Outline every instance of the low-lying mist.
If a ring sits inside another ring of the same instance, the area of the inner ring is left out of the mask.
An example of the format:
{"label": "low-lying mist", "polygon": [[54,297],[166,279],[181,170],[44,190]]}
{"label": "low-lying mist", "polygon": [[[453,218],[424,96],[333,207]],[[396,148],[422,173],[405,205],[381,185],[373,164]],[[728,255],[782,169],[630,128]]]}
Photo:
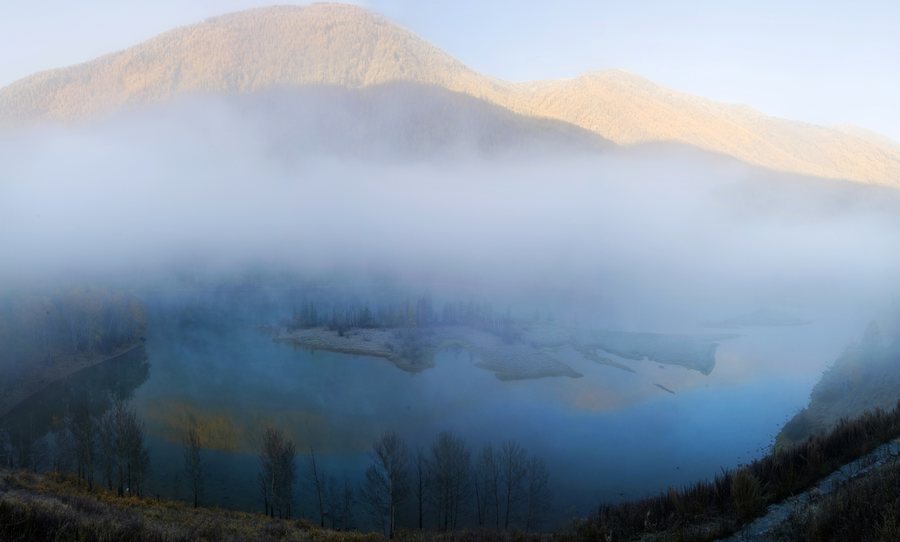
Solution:
{"label": "low-lying mist", "polygon": [[[872,331],[857,348],[843,348],[896,304],[900,264],[900,195],[892,190],[767,171],[696,149],[667,144],[622,148],[565,124],[521,117],[470,98],[427,87],[396,85],[358,91],[318,88],[225,98],[196,96],[150,109],[132,110],[80,125],[46,125],[0,136],[0,459],[39,470],[65,458],[58,421],[87,400],[98,420],[116,399],[130,402],[147,429],[148,493],[185,499],[181,442],[192,428],[203,436],[212,505],[258,510],[259,453],[265,427],[280,429],[304,452],[315,449],[328,472],[358,486],[369,464],[372,441],[394,430],[412,446],[427,448],[445,430],[476,455],[511,439],[548,464],[555,505],[547,519],[556,526],[608,503],[689,484],[759,456],[785,423],[800,440],[833,405],[819,406],[852,378],[867,378],[867,408],[893,400],[889,367],[895,347]],[[306,488],[297,491],[308,518],[312,505]],[[837,406],[864,404],[851,393]],[[821,370],[837,359],[816,388]]]}
{"label": "low-lying mist", "polygon": [[126,284],[165,279],[173,269],[216,277],[265,267],[321,278],[340,272],[395,277],[414,291],[433,289],[492,296],[501,304],[522,300],[567,305],[621,327],[671,326],[773,305],[810,312],[852,311],[864,317],[895,298],[900,259],[900,198],[892,191],[846,183],[794,177],[755,168],[698,150],[664,145],[622,149],[561,125],[523,119],[479,102],[426,88],[401,88],[400,98],[386,91],[288,91],[231,99],[196,97],[148,111],[131,111],[83,126],[46,126],[17,137],[5,136],[0,147],[0,250],[5,255],[0,277],[7,288],[65,280],[111,281]]}

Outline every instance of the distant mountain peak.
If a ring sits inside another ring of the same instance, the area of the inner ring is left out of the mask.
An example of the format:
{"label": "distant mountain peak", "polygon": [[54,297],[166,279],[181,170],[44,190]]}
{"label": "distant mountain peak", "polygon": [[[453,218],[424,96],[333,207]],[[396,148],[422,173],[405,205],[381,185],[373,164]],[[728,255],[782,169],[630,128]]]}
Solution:
{"label": "distant mountain peak", "polygon": [[622,69],[593,72],[568,80],[514,84],[484,76],[407,30],[360,6],[336,3],[319,3],[310,5],[264,7],[214,17],[197,24],[176,28],[135,46],[76,66],[38,73],[0,89],[0,124],[16,124],[38,120],[78,120],[133,106],[156,103],[186,94],[244,94],[272,88],[329,85],[358,88],[399,81],[430,85],[470,95],[524,115],[568,122],[622,145],[666,141],[680,143],[731,156],[770,169],[822,177],[900,186],[900,147],[886,138],[856,130],[823,127],[765,116],[745,106],[723,104],[673,91]]}

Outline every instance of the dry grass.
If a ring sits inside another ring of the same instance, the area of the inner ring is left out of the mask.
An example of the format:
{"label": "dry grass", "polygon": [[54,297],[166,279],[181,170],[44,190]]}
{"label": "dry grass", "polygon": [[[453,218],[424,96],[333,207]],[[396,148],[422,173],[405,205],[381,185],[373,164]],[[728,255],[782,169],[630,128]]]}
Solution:
{"label": "dry grass", "polygon": [[794,514],[778,534],[785,540],[817,542],[842,542],[895,541],[900,540],[900,462],[894,461],[859,478],[846,481],[837,489],[805,509]]}
{"label": "dry grass", "polygon": [[221,541],[373,541],[383,539],[379,535],[323,530],[303,520],[286,520],[272,519],[263,515],[209,508],[195,509],[184,503],[146,499],[116,497],[114,493],[103,490],[89,492],[72,477],[54,474],[38,475],[25,472],[0,472],[0,540],[11,541],[57,540],[64,541],[110,541],[127,540],[140,542]]}

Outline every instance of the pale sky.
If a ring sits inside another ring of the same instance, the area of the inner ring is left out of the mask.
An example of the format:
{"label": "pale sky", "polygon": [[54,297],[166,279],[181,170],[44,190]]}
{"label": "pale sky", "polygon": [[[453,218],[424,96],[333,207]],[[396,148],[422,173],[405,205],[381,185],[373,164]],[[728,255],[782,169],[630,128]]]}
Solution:
{"label": "pale sky", "polygon": [[[484,74],[515,81],[566,77],[609,68],[623,68],[672,88],[723,101],[746,104],[770,114],[827,125],[848,123],[878,131],[900,142],[900,0],[817,1],[635,0],[561,0],[540,2],[505,0],[368,0],[359,2],[397,22]],[[80,62],[131,45],[171,28],[227,12],[275,3],[308,3],[277,0],[85,0],[0,0],[0,86],[33,72]]]}

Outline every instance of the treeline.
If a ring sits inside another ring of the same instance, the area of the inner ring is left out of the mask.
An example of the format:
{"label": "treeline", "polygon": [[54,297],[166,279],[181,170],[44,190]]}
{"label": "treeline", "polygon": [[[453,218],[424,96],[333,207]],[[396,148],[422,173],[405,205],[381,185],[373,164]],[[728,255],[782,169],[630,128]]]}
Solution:
{"label": "treeline", "polygon": [[[306,487],[301,489],[298,473],[298,452],[293,442],[280,430],[268,428],[264,431],[260,450],[258,480],[263,511],[274,519],[295,517],[295,498],[299,492],[314,503],[314,519],[320,526],[338,530],[353,530],[367,525],[377,527],[391,538],[400,528],[448,532],[467,527],[498,531],[539,531],[546,520],[551,503],[549,473],[543,459],[529,455],[523,447],[514,441],[507,441],[496,447],[489,443],[474,454],[462,438],[449,432],[440,433],[429,448],[412,451],[396,432],[386,432],[371,446],[371,462],[360,485],[356,486],[346,479],[340,482],[323,469],[313,448],[306,453]],[[185,471],[195,507],[201,503],[204,485],[202,443],[196,430],[190,429],[184,439]]]}
{"label": "treeline", "polygon": [[57,472],[69,472],[74,474],[92,490],[97,483],[104,485],[110,490],[115,489],[118,495],[143,495],[149,467],[149,454],[145,444],[145,428],[143,422],[128,402],[118,399],[112,400],[108,409],[99,414],[86,396],[82,396],[71,404],[63,418],[51,432],[50,439],[24,439],[14,443],[8,431],[0,430],[0,459],[5,467],[38,471],[45,467]]}
{"label": "treeline", "polygon": [[504,313],[498,314],[489,303],[469,302],[446,302],[438,310],[430,296],[423,296],[417,300],[398,303],[382,303],[372,304],[356,301],[334,302],[305,301],[293,310],[292,318],[288,323],[288,327],[298,329],[325,327],[342,333],[355,328],[369,329],[382,328],[426,328],[434,326],[460,325],[502,334],[510,331],[515,322],[509,310]]}
{"label": "treeline", "polygon": [[145,320],[141,305],[135,298],[119,292],[93,288],[75,288],[50,295],[17,295],[0,298],[0,372],[9,377],[20,376],[36,366],[50,364],[59,356],[89,356],[107,354],[137,341],[144,333]]}
{"label": "treeline", "polygon": [[[387,432],[374,443],[372,451],[373,464],[367,469],[361,496],[369,512],[389,537],[393,537],[402,518],[412,516],[415,528],[424,529],[428,524],[440,531],[452,531],[465,526],[502,530],[514,528],[532,531],[541,528],[550,504],[549,473],[542,459],[529,455],[517,442],[507,441],[497,448],[488,443],[475,457],[461,438],[449,432],[440,433],[429,449],[412,452],[395,432]],[[413,513],[404,516],[401,512],[407,504],[413,504]]]}

